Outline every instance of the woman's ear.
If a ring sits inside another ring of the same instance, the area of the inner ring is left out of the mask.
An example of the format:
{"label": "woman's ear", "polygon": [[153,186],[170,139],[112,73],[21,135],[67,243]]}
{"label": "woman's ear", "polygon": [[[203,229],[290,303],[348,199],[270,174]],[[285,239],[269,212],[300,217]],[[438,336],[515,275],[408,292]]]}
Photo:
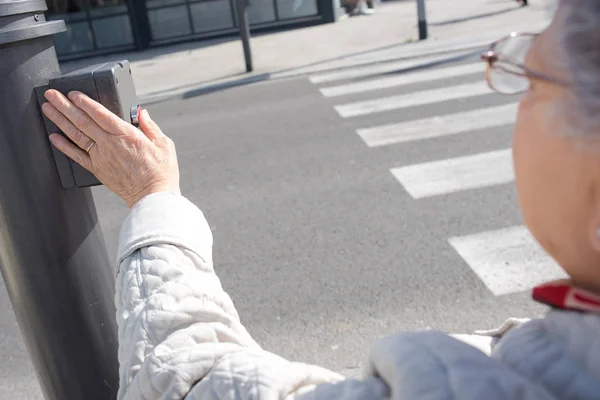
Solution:
{"label": "woman's ear", "polygon": [[591,181],[589,186],[591,189],[589,193],[588,203],[590,208],[588,231],[588,241],[592,250],[600,256],[600,163],[596,163],[593,167],[588,170]]}
{"label": "woman's ear", "polygon": [[597,226],[593,227],[590,239],[590,242],[592,249],[598,253],[600,253],[600,225],[595,225]]}
{"label": "woman's ear", "polygon": [[596,253],[600,254],[600,205],[593,210],[594,214],[591,219],[589,227],[589,240],[591,247]]}

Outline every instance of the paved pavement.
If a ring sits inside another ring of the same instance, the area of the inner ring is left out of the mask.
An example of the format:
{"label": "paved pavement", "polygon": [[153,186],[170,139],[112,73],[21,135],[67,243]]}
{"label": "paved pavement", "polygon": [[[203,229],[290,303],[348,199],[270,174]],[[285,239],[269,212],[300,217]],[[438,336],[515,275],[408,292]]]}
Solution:
{"label": "paved pavement", "polygon": [[[177,144],[184,193],[205,211],[215,235],[215,266],[250,332],[266,348],[293,359],[316,363],[356,376],[372,340],[397,331],[432,328],[460,333],[496,326],[509,316],[539,316],[545,309],[530,302],[527,289],[539,281],[561,275],[554,265],[533,243],[521,226],[510,170],[510,134],[516,99],[494,95],[482,83],[483,66],[475,62],[474,51],[481,48],[481,37],[464,42],[458,35],[451,50],[448,39],[441,50],[434,44],[385,49],[335,60],[329,66],[301,72],[309,76],[273,80],[209,93],[189,89],[170,101],[152,104],[148,110]],[[0,319],[0,347],[5,359],[1,366],[0,399],[41,397],[4,289],[0,293],[4,318]],[[104,187],[93,190],[109,252],[114,259],[119,226],[127,211],[124,205]]]}

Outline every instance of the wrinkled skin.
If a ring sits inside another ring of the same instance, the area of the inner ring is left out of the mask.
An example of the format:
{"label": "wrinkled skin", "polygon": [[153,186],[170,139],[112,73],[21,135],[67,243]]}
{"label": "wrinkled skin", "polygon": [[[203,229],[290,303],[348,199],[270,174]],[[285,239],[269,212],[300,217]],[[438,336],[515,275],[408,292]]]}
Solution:
{"label": "wrinkled skin", "polygon": [[[600,226],[600,149],[599,132],[584,132],[573,123],[573,103],[570,98],[573,94],[568,85],[566,87],[530,78],[530,88],[522,99],[514,132],[513,145],[514,164],[519,202],[525,223],[539,243],[565,270],[578,286],[600,292],[600,239],[598,233]],[[560,6],[551,24],[538,38],[532,47],[526,61],[528,68],[568,82],[570,74],[556,61],[562,27],[565,22],[565,6]]]}
{"label": "wrinkled skin", "polygon": [[[139,129],[125,122],[96,102],[79,92],[70,92],[67,98],[57,91],[49,89],[44,96],[49,101],[42,106],[44,114],[58,126],[76,145],[72,144],[61,135],[53,134],[50,138],[51,142],[61,151],[91,172],[105,185],[125,201],[130,207],[149,194],[165,191],[179,192],[179,171],[174,143],[168,138],[152,120],[146,110],[142,110],[140,114]],[[91,145],[94,142],[88,153],[84,150]]]}

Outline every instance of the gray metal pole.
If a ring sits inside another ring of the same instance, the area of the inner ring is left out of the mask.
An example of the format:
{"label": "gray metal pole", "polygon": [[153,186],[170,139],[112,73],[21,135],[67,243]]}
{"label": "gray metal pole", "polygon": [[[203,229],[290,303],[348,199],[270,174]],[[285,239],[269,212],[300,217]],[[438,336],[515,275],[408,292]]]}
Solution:
{"label": "gray metal pole", "polygon": [[62,189],[45,128],[34,91],[35,87],[47,84],[49,79],[60,74],[59,67],[51,35],[65,30],[64,21],[47,22],[43,13],[46,8],[45,0],[0,0],[0,267],[16,316],[45,397],[52,400],[115,399],[118,388],[117,330],[114,303],[114,272],[110,265],[91,192],[87,189]]}
{"label": "gray metal pole", "polygon": [[247,10],[249,5],[248,0],[236,0],[235,2],[237,10],[238,25],[242,42],[244,54],[246,68],[246,72],[253,72],[253,67],[252,56],[250,44],[250,32],[248,20],[248,14]]}
{"label": "gray metal pole", "polygon": [[423,40],[427,39],[428,35],[428,30],[427,26],[426,13],[425,0],[417,0],[418,23],[419,36],[419,40]]}

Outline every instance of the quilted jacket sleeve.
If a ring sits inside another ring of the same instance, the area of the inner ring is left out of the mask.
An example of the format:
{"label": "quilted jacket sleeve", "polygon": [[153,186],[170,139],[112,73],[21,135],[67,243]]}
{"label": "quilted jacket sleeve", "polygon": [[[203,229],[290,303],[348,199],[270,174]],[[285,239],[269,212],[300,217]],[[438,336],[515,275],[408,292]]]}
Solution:
{"label": "quilted jacket sleeve", "polygon": [[261,349],[242,325],[230,297],[225,293],[212,267],[212,234],[202,212],[184,197],[170,193],[158,193],[144,198],[130,212],[121,229],[118,254],[118,273],[116,289],[117,322],[119,327],[120,399],[164,399],[283,398],[299,389],[321,383],[338,381],[343,377],[319,367],[290,362]]}

